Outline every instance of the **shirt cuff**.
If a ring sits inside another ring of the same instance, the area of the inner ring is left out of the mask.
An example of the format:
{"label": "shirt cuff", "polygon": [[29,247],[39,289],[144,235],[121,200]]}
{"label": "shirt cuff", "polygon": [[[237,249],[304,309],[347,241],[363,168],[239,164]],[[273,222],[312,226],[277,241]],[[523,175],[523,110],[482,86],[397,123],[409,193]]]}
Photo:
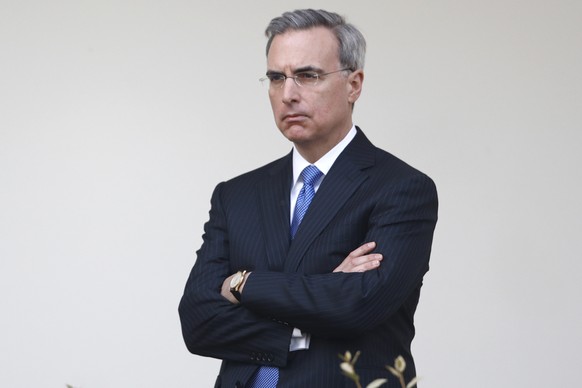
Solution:
{"label": "shirt cuff", "polygon": [[309,349],[310,341],[310,333],[302,333],[300,329],[294,327],[293,331],[289,349],[291,351],[304,350]]}

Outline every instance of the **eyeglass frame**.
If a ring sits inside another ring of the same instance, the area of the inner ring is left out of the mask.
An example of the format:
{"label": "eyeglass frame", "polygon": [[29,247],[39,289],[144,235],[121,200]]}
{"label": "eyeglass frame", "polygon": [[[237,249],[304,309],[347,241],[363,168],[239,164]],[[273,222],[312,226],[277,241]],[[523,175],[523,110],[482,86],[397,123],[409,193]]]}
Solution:
{"label": "eyeglass frame", "polygon": [[[294,76],[288,76],[283,73],[275,72],[267,73],[265,77],[260,78],[259,81],[264,84],[264,81],[269,81],[268,87],[276,89],[282,89],[286,82],[289,78],[293,79],[295,84],[299,87],[306,87],[306,85],[297,80],[301,76],[307,74],[311,74],[315,75],[316,80],[313,84],[307,85],[308,87],[317,85],[321,77],[340,72],[344,71],[348,71],[353,72],[354,70],[350,68],[345,68],[338,70],[319,74],[316,70],[306,70],[297,72]],[[284,78],[281,80],[276,81],[282,81],[280,86],[272,86],[273,82],[270,77],[272,75],[281,76]]]}

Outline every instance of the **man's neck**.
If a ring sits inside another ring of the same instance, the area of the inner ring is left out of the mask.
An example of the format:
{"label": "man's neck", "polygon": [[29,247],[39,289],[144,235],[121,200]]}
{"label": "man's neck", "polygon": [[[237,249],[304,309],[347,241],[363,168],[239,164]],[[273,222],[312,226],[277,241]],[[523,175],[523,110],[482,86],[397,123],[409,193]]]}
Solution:
{"label": "man's neck", "polygon": [[315,161],[312,162],[306,159],[300,154],[296,148],[293,150],[293,181],[296,182],[301,172],[307,165],[312,164],[316,166],[325,176],[331,168],[335,161],[357,134],[356,128],[352,127],[346,136],[333,148]]}
{"label": "man's neck", "polygon": [[312,164],[318,161],[322,157],[339,144],[343,140],[353,127],[352,123],[347,129],[337,134],[339,135],[324,144],[319,143],[317,144],[302,144],[294,143],[295,148],[303,158]]}

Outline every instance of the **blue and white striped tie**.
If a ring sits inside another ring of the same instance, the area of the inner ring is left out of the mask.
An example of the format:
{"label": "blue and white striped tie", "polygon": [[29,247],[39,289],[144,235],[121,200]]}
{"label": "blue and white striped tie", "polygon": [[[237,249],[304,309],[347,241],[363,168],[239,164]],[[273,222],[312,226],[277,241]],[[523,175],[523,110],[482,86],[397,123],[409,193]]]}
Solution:
{"label": "blue and white striped tie", "polygon": [[248,388],[275,388],[277,384],[279,376],[279,369],[276,367],[265,366],[261,366],[254,375],[251,379],[247,385]]}
{"label": "blue and white striped tie", "polygon": [[298,196],[292,221],[291,226],[291,237],[294,237],[304,216],[305,215],[310,204],[315,195],[315,191],[314,186],[317,181],[323,174],[315,165],[309,165],[302,171],[301,176],[303,179],[303,186]]}

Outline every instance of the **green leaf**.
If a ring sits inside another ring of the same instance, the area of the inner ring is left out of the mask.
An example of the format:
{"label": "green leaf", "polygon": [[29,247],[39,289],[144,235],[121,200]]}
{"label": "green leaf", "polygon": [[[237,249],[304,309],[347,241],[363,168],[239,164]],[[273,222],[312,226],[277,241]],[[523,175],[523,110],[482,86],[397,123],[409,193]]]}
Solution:
{"label": "green leaf", "polygon": [[395,360],[394,365],[395,369],[402,373],[405,369],[406,367],[406,363],[403,357],[402,356],[398,356]]}
{"label": "green leaf", "polygon": [[381,378],[373,381],[366,386],[366,388],[377,388],[381,386],[387,382],[387,379]]}
{"label": "green leaf", "polygon": [[351,375],[355,374],[355,371],[353,367],[350,363],[346,362],[344,362],[340,364],[340,367],[345,374]]}
{"label": "green leaf", "polygon": [[386,367],[394,376],[399,377],[401,376],[401,373],[399,371],[392,367],[388,365],[386,365]]}
{"label": "green leaf", "polygon": [[406,386],[406,388],[412,388],[416,385],[418,381],[418,377],[414,377]]}

